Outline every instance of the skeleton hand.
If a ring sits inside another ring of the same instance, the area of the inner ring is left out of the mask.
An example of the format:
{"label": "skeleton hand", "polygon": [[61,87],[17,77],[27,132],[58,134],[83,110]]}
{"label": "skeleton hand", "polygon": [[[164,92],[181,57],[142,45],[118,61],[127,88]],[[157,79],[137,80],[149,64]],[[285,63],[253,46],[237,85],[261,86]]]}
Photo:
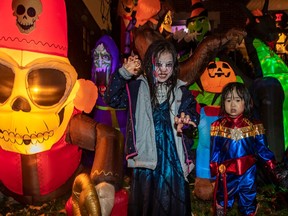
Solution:
{"label": "skeleton hand", "polygon": [[243,29],[233,28],[229,30],[228,30],[225,35],[225,38],[223,39],[223,43],[226,43],[226,48],[230,51],[235,50],[242,41],[247,34]]}
{"label": "skeleton hand", "polygon": [[83,173],[78,175],[75,179],[72,190],[72,198],[73,212],[75,216],[85,215],[102,216],[110,216],[111,212],[114,205],[115,190],[114,186],[106,182],[102,182],[94,186],[91,180],[89,174]]}

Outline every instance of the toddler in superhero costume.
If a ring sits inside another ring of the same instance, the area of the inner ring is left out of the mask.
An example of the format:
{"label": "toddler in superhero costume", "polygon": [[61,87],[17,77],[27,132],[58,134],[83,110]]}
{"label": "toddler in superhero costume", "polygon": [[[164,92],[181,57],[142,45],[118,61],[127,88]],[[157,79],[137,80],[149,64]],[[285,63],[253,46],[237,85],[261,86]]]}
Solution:
{"label": "toddler in superhero costume", "polygon": [[214,208],[216,215],[226,215],[226,209],[232,207],[236,194],[238,197],[238,206],[242,215],[256,215],[256,161],[258,160],[265,165],[268,175],[275,174],[276,162],[273,152],[268,148],[263,126],[261,122],[252,118],[252,101],[249,93],[244,84],[233,82],[226,85],[222,90],[221,103],[221,118],[215,121],[211,125],[211,153],[210,162],[211,176],[216,177],[214,193]]}

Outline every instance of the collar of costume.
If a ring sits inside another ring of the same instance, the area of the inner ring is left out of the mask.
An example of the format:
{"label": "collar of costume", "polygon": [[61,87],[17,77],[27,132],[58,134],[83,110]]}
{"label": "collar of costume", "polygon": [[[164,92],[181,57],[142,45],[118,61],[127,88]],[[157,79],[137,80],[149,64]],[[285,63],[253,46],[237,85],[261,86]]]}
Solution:
{"label": "collar of costume", "polygon": [[243,122],[244,118],[243,114],[241,114],[235,118],[232,118],[227,115],[225,115],[225,116],[227,120],[227,124],[235,126],[237,126],[237,127],[242,125],[244,121]]}

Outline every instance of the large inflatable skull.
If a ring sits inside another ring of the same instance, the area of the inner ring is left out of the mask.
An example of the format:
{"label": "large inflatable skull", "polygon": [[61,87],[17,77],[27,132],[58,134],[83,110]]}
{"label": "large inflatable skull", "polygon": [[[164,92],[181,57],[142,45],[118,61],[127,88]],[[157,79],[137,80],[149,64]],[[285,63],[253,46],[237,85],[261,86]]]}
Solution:
{"label": "large inflatable skull", "polygon": [[72,114],[74,107],[73,100],[77,91],[79,86],[76,81],[77,77],[77,73],[66,58],[37,53],[34,60],[25,62],[25,58],[21,58],[27,53],[32,53],[5,49],[1,49],[0,54],[3,58],[0,58],[0,88],[1,92],[0,101],[0,146],[5,150],[25,154],[38,153],[50,149],[63,135]]}

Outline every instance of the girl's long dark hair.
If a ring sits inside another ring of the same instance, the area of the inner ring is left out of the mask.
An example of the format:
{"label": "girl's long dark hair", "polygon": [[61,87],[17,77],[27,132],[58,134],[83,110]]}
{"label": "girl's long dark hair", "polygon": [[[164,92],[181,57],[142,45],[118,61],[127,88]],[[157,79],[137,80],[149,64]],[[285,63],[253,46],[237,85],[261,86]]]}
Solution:
{"label": "girl's long dark hair", "polygon": [[226,99],[228,94],[231,93],[231,95],[234,89],[235,89],[239,97],[243,100],[244,100],[244,106],[245,104],[243,115],[248,118],[251,118],[253,113],[252,114],[253,106],[253,102],[250,94],[249,91],[246,86],[242,83],[234,82],[230,82],[232,83],[228,83],[223,89],[222,92],[221,99],[220,116],[224,116],[226,114],[225,107],[225,99]]}
{"label": "girl's long dark hair", "polygon": [[[168,41],[164,39],[160,39],[162,40],[157,40],[152,43],[148,48],[145,54],[142,66],[142,70],[144,71],[144,75],[148,78],[147,79],[149,86],[151,99],[151,103],[153,108],[157,106],[158,104],[157,96],[156,94],[157,86],[155,83],[155,78],[153,74],[155,69],[155,60],[160,57],[158,56],[165,52],[168,52],[172,54],[173,61],[173,65],[172,74],[171,76],[166,82],[168,88],[167,97],[169,102],[169,106],[171,106],[172,102],[174,101],[175,97],[173,90],[177,83],[177,79],[179,72],[179,67],[177,57],[177,53],[173,44]],[[170,101],[171,96],[172,100]]]}

